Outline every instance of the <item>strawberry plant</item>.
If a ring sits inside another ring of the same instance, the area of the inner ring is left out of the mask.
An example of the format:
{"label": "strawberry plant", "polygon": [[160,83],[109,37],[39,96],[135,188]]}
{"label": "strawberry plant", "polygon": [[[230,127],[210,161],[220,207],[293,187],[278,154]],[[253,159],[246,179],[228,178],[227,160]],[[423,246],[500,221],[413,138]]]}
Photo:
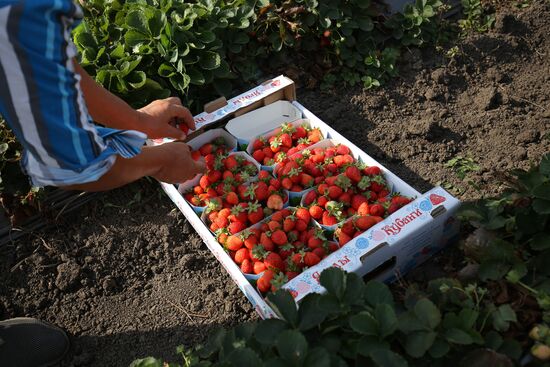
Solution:
{"label": "strawberry plant", "polygon": [[[166,0],[152,1],[101,1],[87,2],[83,5],[87,16],[74,32],[74,40],[80,54],[80,63],[99,83],[135,106],[140,106],[154,99],[176,94],[184,97],[186,105],[194,106],[198,95],[205,94],[207,100],[211,99],[212,92],[206,92],[212,88],[219,94],[228,95],[232,89],[232,80],[238,77],[228,62],[234,56],[241,58],[242,47],[250,40],[247,33],[254,16],[254,8],[245,1],[230,2],[218,1],[187,2]],[[253,57],[240,61],[252,65]]]}
{"label": "strawberry plant", "polygon": [[[205,344],[191,349],[177,348],[185,366],[375,366],[386,367],[462,365],[485,366],[512,366],[519,358],[520,344],[505,335],[516,319],[515,313],[508,305],[497,306],[483,297],[483,289],[475,286],[465,286],[450,279],[436,279],[422,289],[411,286],[403,298],[395,298],[387,286],[376,281],[365,283],[356,274],[348,274],[337,268],[331,268],[321,272],[320,283],[326,290],[326,294],[311,294],[302,300],[299,309],[288,292],[277,291],[267,296],[268,301],[279,317],[240,325],[228,330],[221,329],[211,335]],[[161,367],[162,361],[153,359],[133,361],[132,367],[144,366],[154,362]],[[272,281],[276,275],[269,273]]]}

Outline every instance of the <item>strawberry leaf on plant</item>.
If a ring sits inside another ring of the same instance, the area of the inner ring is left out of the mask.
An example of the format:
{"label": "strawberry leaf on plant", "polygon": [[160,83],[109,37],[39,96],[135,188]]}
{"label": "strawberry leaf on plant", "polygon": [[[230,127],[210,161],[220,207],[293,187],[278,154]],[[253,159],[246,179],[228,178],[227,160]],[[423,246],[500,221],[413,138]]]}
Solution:
{"label": "strawberry leaf on plant", "polygon": [[279,354],[289,365],[296,366],[302,366],[308,351],[308,344],[303,334],[295,330],[285,330],[279,334],[276,340],[276,347]]}

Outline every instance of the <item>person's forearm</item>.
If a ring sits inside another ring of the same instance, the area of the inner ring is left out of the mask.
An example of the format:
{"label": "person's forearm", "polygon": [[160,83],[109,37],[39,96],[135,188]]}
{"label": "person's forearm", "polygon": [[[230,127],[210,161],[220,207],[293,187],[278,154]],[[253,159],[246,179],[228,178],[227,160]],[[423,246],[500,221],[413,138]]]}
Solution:
{"label": "person's forearm", "polygon": [[138,124],[138,113],[124,101],[99,85],[96,81],[92,79],[82,67],[74,60],[75,71],[81,76],[81,80],[80,85],[84,95],[88,111],[94,120],[99,123],[109,127],[126,130],[131,129],[135,129]]}
{"label": "person's forearm", "polygon": [[159,151],[153,147],[142,147],[142,153],[132,158],[127,159],[117,156],[115,163],[109,171],[98,180],[93,182],[61,187],[64,189],[71,190],[92,191],[104,191],[119,187],[145,176],[154,176],[161,166],[163,158]]}

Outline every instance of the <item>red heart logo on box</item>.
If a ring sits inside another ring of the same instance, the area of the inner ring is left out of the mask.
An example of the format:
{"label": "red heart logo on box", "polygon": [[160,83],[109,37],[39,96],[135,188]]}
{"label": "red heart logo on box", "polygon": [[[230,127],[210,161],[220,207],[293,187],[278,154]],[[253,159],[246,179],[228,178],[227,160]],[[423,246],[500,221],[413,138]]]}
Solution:
{"label": "red heart logo on box", "polygon": [[433,205],[437,205],[440,204],[446,200],[446,198],[436,194],[431,194],[429,198],[431,202]]}

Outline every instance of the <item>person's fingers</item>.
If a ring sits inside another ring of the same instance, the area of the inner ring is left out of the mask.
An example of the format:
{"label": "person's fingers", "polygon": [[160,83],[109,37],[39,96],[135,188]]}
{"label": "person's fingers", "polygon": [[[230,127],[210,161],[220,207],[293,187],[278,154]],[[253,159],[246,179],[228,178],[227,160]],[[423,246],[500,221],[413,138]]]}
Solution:
{"label": "person's fingers", "polygon": [[165,99],[165,101],[169,102],[170,104],[174,104],[182,106],[182,104],[180,98],[172,96]]}
{"label": "person's fingers", "polygon": [[168,137],[181,140],[185,140],[187,136],[183,131],[169,124],[165,124],[167,125],[162,125],[157,127],[158,131],[158,134],[162,137]]}
{"label": "person's fingers", "polygon": [[176,117],[182,119],[187,126],[194,131],[195,127],[195,123],[193,117],[191,113],[187,108],[180,105],[175,104],[171,104],[169,107],[169,113],[173,116],[171,117]]}
{"label": "person's fingers", "polygon": [[194,162],[195,174],[204,173],[206,172],[206,166],[204,162],[200,160],[198,161],[192,161]]}

